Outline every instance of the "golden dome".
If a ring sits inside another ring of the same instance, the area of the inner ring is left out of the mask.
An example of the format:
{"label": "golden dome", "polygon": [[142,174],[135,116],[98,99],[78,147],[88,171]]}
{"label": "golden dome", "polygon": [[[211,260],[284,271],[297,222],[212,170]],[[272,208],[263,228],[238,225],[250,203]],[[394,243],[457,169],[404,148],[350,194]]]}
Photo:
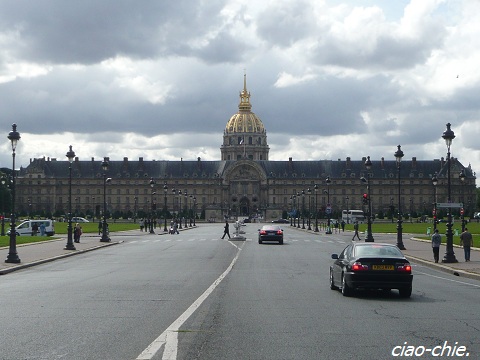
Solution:
{"label": "golden dome", "polygon": [[244,74],[244,88],[240,93],[240,97],[239,112],[233,115],[228,122],[225,129],[225,133],[249,133],[264,134],[265,130],[264,126],[262,122],[251,110],[250,98],[250,94],[247,90],[246,85],[246,74]]}

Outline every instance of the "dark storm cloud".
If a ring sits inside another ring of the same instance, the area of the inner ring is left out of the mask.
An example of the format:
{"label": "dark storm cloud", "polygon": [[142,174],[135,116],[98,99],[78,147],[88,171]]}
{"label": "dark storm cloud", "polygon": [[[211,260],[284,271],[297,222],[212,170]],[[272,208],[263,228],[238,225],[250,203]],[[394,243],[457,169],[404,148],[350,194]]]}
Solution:
{"label": "dark storm cloud", "polygon": [[213,0],[204,3],[200,1],[178,0],[174,2],[156,0],[136,2],[125,0],[46,1],[11,0],[0,2],[0,29],[5,32],[16,34],[13,52],[20,58],[32,61],[48,63],[76,63],[91,64],[120,55],[136,58],[152,58],[190,52],[188,41],[201,35],[218,20],[218,12],[223,5],[223,1]]}

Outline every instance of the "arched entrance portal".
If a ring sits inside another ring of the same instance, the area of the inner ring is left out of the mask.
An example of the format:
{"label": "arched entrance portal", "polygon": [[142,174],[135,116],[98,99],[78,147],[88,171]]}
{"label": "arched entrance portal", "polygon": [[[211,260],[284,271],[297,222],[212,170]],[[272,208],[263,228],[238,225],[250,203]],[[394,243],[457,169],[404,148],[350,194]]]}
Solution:
{"label": "arched entrance portal", "polygon": [[249,216],[251,215],[250,202],[248,198],[244,196],[240,199],[239,206],[240,216]]}

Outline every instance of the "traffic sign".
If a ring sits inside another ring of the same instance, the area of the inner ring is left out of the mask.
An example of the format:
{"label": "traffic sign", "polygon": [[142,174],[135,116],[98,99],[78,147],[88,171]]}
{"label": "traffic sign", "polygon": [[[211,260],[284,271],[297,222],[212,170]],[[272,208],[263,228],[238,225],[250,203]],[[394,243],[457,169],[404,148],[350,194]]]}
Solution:
{"label": "traffic sign", "polygon": [[461,208],[463,207],[463,203],[437,203],[437,208]]}

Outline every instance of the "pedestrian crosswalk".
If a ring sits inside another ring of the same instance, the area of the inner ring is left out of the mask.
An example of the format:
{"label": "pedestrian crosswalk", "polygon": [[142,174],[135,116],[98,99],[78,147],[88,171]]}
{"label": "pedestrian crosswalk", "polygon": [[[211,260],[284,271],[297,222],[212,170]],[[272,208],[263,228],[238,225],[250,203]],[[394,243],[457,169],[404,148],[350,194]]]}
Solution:
{"label": "pedestrian crosswalk", "polygon": [[[132,240],[128,240],[123,243],[130,244],[153,243],[167,243],[171,242],[175,243],[209,242],[216,242],[223,241],[221,242],[229,241],[229,239],[209,238],[162,238],[158,239],[152,239]],[[285,241],[285,243],[298,244],[307,243],[312,243],[323,244],[321,243],[346,244],[347,241],[336,239],[290,239]],[[245,242],[256,242],[258,239],[246,238]]]}

